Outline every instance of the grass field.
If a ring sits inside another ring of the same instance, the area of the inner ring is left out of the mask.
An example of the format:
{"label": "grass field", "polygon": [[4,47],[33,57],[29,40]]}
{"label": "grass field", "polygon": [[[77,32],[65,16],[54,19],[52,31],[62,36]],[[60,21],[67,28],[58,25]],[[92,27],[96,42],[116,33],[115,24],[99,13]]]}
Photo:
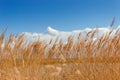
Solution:
{"label": "grass field", "polygon": [[2,32],[0,36],[0,80],[120,80],[120,31],[119,29],[115,31],[114,36],[110,37],[113,32],[113,30],[112,30],[107,34],[105,34],[99,38],[95,40],[94,41],[94,36],[97,32],[99,29],[96,28],[96,30],[86,33],[86,35],[87,35],[85,39],[80,38],[81,34],[79,34],[76,42],[74,44],[74,40],[72,36],[69,37],[67,43],[65,44],[64,45],[61,39],[58,43],[58,36],[55,41],[53,45],[52,43],[52,39],[47,45],[44,41],[40,41],[28,42],[25,39],[25,35],[17,36],[11,34],[6,40],[5,35],[5,31]]}

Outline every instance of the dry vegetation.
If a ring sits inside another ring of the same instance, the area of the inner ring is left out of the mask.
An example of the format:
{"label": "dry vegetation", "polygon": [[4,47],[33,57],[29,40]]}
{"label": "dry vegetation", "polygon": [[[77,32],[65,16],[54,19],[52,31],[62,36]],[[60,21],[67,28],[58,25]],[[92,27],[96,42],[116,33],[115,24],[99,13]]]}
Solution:
{"label": "dry vegetation", "polygon": [[98,39],[94,40],[93,38],[96,33],[97,33],[98,29],[94,31],[86,33],[87,35],[86,39],[81,39],[79,34],[78,38],[76,43],[75,44],[71,35],[68,39],[68,40],[67,44],[63,44],[62,40],[59,41],[59,44],[57,44],[58,38],[56,38],[56,40],[53,45],[52,43],[52,39],[47,45],[45,42],[41,41],[37,41],[30,43],[26,43],[28,42],[23,39],[25,39],[24,35],[19,36],[15,36],[11,34],[9,38],[7,40],[5,37],[5,30],[0,36],[0,80],[120,80],[120,35],[119,30],[116,31],[114,36],[110,37],[111,33],[112,35],[112,30],[108,33],[110,34],[105,34]]}

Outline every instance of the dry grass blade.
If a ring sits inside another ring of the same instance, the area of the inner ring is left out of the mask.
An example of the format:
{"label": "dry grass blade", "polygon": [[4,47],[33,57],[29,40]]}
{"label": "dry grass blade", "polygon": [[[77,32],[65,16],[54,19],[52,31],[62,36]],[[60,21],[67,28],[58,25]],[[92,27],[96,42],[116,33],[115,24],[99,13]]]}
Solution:
{"label": "dry grass blade", "polygon": [[6,29],[4,30],[3,30],[2,34],[0,36],[0,47],[1,47],[5,38]]}
{"label": "dry grass blade", "polygon": [[114,26],[116,17],[114,17],[110,26],[111,27],[113,27]]}

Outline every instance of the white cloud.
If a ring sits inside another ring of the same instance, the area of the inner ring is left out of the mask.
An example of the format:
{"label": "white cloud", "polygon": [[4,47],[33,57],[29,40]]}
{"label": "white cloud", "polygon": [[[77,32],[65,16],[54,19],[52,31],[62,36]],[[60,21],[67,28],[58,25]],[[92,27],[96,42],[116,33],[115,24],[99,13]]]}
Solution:
{"label": "white cloud", "polygon": [[[85,38],[86,37],[86,33],[90,32],[91,31],[96,30],[96,28],[91,29],[93,28],[88,28],[81,30],[75,30],[68,32],[56,30],[50,27],[48,27],[45,33],[36,33],[24,32],[22,33],[25,33],[26,39],[30,41],[42,40],[48,43],[52,38],[54,42],[56,38],[59,37],[59,41],[61,39],[64,41],[62,42],[66,42],[69,36],[74,36],[75,41],[76,40],[80,32],[81,34],[81,38]],[[110,32],[111,30],[111,29],[107,27],[105,28],[98,28],[98,33],[95,34],[94,39],[99,38],[104,34],[106,34]],[[120,29],[120,26],[119,26],[115,29],[114,29],[111,35],[112,37],[114,35],[116,30]]]}

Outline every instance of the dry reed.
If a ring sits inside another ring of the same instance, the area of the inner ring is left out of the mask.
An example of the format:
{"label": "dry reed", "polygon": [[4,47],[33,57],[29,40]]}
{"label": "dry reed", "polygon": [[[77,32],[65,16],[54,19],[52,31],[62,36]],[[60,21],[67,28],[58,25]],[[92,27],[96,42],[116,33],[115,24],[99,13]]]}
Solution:
{"label": "dry reed", "polygon": [[[67,43],[63,45],[62,38],[59,42],[59,38],[58,36],[53,44],[52,43],[52,38],[49,43],[49,44],[44,43],[46,42],[41,41],[37,41],[30,43],[25,42],[24,38],[25,40],[24,34],[20,36],[15,37],[15,36],[11,34],[9,38],[5,41],[5,30],[0,36],[0,80],[119,80],[120,78],[120,48],[120,38],[119,29],[117,30],[116,31],[113,37],[109,36],[113,33],[113,30],[110,31],[109,34],[105,34],[99,38],[98,37],[95,41],[93,38],[96,33],[97,35],[98,28],[96,28],[96,30],[86,33],[86,35],[87,35],[86,40],[80,38],[81,34],[81,32],[78,36],[77,41],[75,44],[72,36],[69,37]],[[87,39],[87,38],[91,38],[89,39]]]}

